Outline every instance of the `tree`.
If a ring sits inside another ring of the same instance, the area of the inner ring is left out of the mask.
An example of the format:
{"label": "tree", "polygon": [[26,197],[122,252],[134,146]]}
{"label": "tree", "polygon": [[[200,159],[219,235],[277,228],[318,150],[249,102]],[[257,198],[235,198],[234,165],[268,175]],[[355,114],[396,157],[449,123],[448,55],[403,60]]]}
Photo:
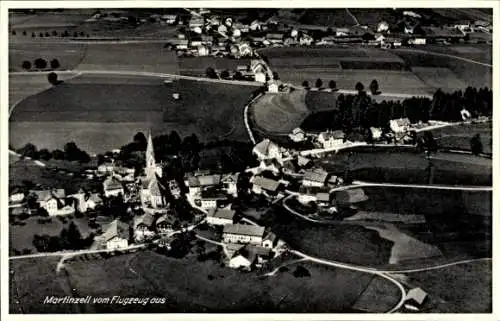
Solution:
{"label": "tree", "polygon": [[59,83],[58,79],[58,75],[54,72],[50,72],[47,76],[48,82],[52,85],[57,85]]}
{"label": "tree", "polygon": [[12,35],[16,36],[14,35],[16,35],[16,31],[14,30],[12,30]]}
{"label": "tree", "polygon": [[52,154],[49,150],[44,148],[45,149],[41,149],[38,154],[40,159],[47,161],[51,159],[52,158]]}
{"label": "tree", "polygon": [[483,153],[483,146],[481,140],[480,134],[478,133],[473,136],[470,141],[471,151],[473,155],[477,156]]}
{"label": "tree", "polygon": [[302,87],[308,89],[309,87],[309,82],[306,80],[305,79],[302,83]]}
{"label": "tree", "polygon": [[35,67],[38,69],[45,69],[47,66],[47,61],[45,61],[45,60],[41,58],[37,58],[34,62]]}
{"label": "tree", "polygon": [[78,33],[75,31],[73,34],[73,38],[77,38],[78,37]]}
{"label": "tree", "polygon": [[23,69],[27,70],[31,69],[31,64],[30,62],[25,60],[24,62],[23,60],[22,67]]}
{"label": "tree", "polygon": [[273,79],[275,80],[279,80],[279,74],[277,72],[273,72]]}
{"label": "tree", "polygon": [[218,78],[217,74],[213,68],[212,67],[208,67],[206,70],[206,75],[207,77],[212,79],[216,79]]}
{"label": "tree", "polygon": [[356,83],[355,88],[356,92],[357,90],[359,94],[361,92],[364,90],[364,87],[362,83],[361,82],[357,82],[359,83]]}
{"label": "tree", "polygon": [[22,35],[25,36],[27,36],[27,32],[25,31],[23,31]]}
{"label": "tree", "polygon": [[320,89],[320,87],[321,89],[323,85],[323,81],[319,78],[318,78],[315,83],[316,88]]}
{"label": "tree", "polygon": [[39,35],[39,37],[44,37],[44,33],[42,32],[40,32]]}
{"label": "tree", "polygon": [[45,32],[45,37],[50,37],[50,33],[49,32]]}
{"label": "tree", "polygon": [[50,61],[50,65],[52,69],[56,69],[60,67],[60,64],[58,60],[56,59],[54,59]]}
{"label": "tree", "polygon": [[332,91],[337,89],[336,86],[337,86],[335,81],[333,80],[332,79],[329,83],[329,88],[333,90]]}
{"label": "tree", "polygon": [[53,159],[59,160],[63,160],[65,159],[65,155],[63,151],[58,149],[57,149],[52,151],[52,155]]}
{"label": "tree", "polygon": [[52,33],[52,36],[56,37],[58,34],[56,30],[55,29]]}
{"label": "tree", "polygon": [[228,70],[223,70],[220,75],[221,79],[229,79],[229,77],[230,75]]}
{"label": "tree", "polygon": [[233,76],[233,80],[244,80],[244,78],[241,72],[240,71],[236,71],[238,72],[235,72]]}
{"label": "tree", "polygon": [[32,32],[32,36],[31,34],[32,38],[33,38],[37,37],[36,36],[34,32]]}
{"label": "tree", "polygon": [[376,95],[380,93],[379,90],[379,86],[378,81],[374,79],[371,83],[370,86],[370,90],[373,95]]}
{"label": "tree", "polygon": [[145,151],[147,147],[147,140],[143,132],[138,132],[134,135],[133,140],[135,144],[136,142],[137,148],[137,149],[141,151]]}
{"label": "tree", "polygon": [[17,150],[17,153],[21,154],[24,157],[29,157],[35,159],[37,159],[38,153],[37,147],[33,144],[31,143],[27,143],[21,148]]}

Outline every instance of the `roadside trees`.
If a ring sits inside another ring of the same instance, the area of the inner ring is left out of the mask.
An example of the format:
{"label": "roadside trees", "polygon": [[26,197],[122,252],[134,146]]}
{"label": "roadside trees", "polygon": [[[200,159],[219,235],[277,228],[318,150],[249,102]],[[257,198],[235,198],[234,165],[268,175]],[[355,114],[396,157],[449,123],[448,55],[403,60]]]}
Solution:
{"label": "roadside trees", "polygon": [[57,74],[53,72],[52,72],[48,74],[47,77],[48,82],[52,85],[57,85],[59,83]]}
{"label": "roadside trees", "polygon": [[37,58],[34,62],[35,67],[38,69],[45,69],[47,66],[47,61],[45,61],[45,60],[41,58]]}
{"label": "roadside trees", "polygon": [[213,68],[212,67],[208,67],[206,70],[206,75],[207,77],[212,79],[216,79],[218,78],[217,74]]}
{"label": "roadside trees", "polygon": [[371,83],[370,86],[370,90],[373,95],[377,95],[380,94],[378,81],[374,79]]}
{"label": "roadside trees", "polygon": [[54,59],[50,61],[50,66],[52,69],[56,69],[60,67],[60,64],[58,60],[56,59]]}
{"label": "roadside trees", "polygon": [[316,88],[321,89],[323,85],[323,81],[319,78],[318,78],[315,83]]}
{"label": "roadside trees", "polygon": [[30,70],[31,68],[31,63],[28,61],[23,61],[22,66],[23,69],[26,70]]}
{"label": "roadside trees", "polygon": [[306,80],[305,79],[302,83],[302,87],[306,89],[309,89],[309,82]]}
{"label": "roadside trees", "polygon": [[470,146],[472,154],[476,156],[480,155],[483,151],[483,146],[481,140],[480,134],[478,133],[471,138],[470,142]]}
{"label": "roadside trees", "polygon": [[333,80],[332,79],[329,83],[329,88],[333,91],[337,91],[338,89],[337,90],[337,85],[335,81]]}
{"label": "roadside trees", "polygon": [[229,76],[229,71],[227,70],[223,70],[220,75],[221,79],[227,79],[225,80],[229,79],[230,75]]}

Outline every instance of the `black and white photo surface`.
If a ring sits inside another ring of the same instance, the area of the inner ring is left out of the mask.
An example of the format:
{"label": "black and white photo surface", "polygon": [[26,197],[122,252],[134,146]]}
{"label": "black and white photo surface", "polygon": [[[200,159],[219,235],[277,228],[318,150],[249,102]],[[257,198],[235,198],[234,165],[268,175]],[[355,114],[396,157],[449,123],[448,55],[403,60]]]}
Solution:
{"label": "black and white photo surface", "polygon": [[8,140],[9,152],[8,202],[9,314],[189,313],[492,313],[492,206],[493,8],[209,8],[154,8],[8,9]]}

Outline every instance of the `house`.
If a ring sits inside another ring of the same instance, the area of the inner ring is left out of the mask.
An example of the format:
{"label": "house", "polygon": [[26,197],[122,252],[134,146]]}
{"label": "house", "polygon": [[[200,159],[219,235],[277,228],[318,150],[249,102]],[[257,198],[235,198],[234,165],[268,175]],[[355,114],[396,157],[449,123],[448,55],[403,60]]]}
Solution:
{"label": "house", "polygon": [[282,33],[268,33],[266,36],[266,40],[268,41],[272,44],[283,44],[284,42],[284,34]]}
{"label": "house", "polygon": [[296,128],[294,129],[293,129],[291,134],[288,135],[292,141],[297,142],[301,142],[305,140],[306,140],[305,132],[300,128]]}
{"label": "house", "polygon": [[9,195],[9,208],[20,207],[22,206],[25,200],[25,194],[20,189],[16,189],[12,191],[11,191]]}
{"label": "house", "polygon": [[179,185],[175,179],[173,179],[168,181],[168,187],[172,196],[175,198],[179,198],[181,195],[181,190]]}
{"label": "house", "polygon": [[355,188],[353,189],[343,190],[334,192],[334,194],[333,198],[335,203],[342,206],[347,206],[351,207],[355,206],[355,205],[366,201],[370,198],[366,195],[363,189],[359,188]]}
{"label": "house", "polygon": [[325,192],[319,192],[321,193],[316,193],[315,198],[316,196],[316,201],[318,206],[329,206],[331,203],[331,196],[329,193]]}
{"label": "house", "polygon": [[80,188],[75,194],[69,195],[67,196],[74,199],[76,203],[76,209],[81,213],[85,213],[87,210],[87,203],[85,199],[86,198],[86,194],[84,190]]}
{"label": "house", "polygon": [[320,133],[318,137],[318,141],[322,146],[324,149],[338,147],[343,145],[346,136],[345,135],[342,131],[338,130],[333,132],[329,131]]}
{"label": "house", "polygon": [[311,202],[316,202],[316,193],[310,188],[302,186],[300,186],[299,191],[299,196],[298,194],[297,199],[300,203],[304,204],[307,204]]}
{"label": "house", "polygon": [[265,227],[262,226],[235,224],[224,225],[223,232],[223,239],[224,243],[248,243],[252,244],[261,245],[262,244]]}
{"label": "house", "polygon": [[210,50],[207,46],[200,44],[201,45],[197,46],[197,52],[198,56],[208,56],[210,54]]}
{"label": "house", "polygon": [[174,221],[173,217],[167,214],[165,214],[158,218],[155,225],[156,231],[160,234],[168,234],[173,232],[174,231],[173,226],[174,228]]}
{"label": "house", "polygon": [[261,30],[261,22],[257,21],[259,20],[256,20],[252,21],[249,27],[249,29],[253,31],[257,31]]}
{"label": "house", "polygon": [[238,47],[240,57],[251,56],[253,53],[252,49],[250,46],[247,42],[243,42],[239,44]]}
{"label": "house", "polygon": [[327,180],[329,174],[327,172],[320,168],[314,168],[316,169],[309,170],[305,172],[302,180],[302,184],[303,186],[312,187],[320,187],[325,186],[325,184]]}
{"label": "house", "polygon": [[205,209],[203,210],[208,210],[220,207],[227,203],[228,199],[227,196],[216,192],[204,192],[202,191],[200,199],[201,204],[201,208]]}
{"label": "house", "polygon": [[273,80],[269,80],[267,84],[268,88],[268,92],[273,93],[277,93],[279,92],[279,88],[280,86],[279,81]]}
{"label": "house", "polygon": [[113,176],[109,176],[103,183],[103,189],[105,198],[106,197],[122,195],[124,194],[124,190],[122,184],[117,178]]}
{"label": "house", "polygon": [[374,140],[376,141],[381,139],[382,137],[382,132],[381,128],[375,127],[370,127],[371,134],[373,139]]}
{"label": "house", "polygon": [[386,21],[382,21],[380,22],[379,22],[377,26],[376,31],[380,33],[385,32],[389,30],[389,25]]}
{"label": "house", "polygon": [[263,71],[259,71],[255,73],[254,74],[254,78],[256,82],[265,83],[266,83],[267,80],[266,73],[262,72]]}
{"label": "house", "polygon": [[222,225],[233,224],[234,217],[236,212],[234,210],[228,209],[221,209],[213,208],[209,210],[207,217],[207,222],[208,224],[217,225]]}
{"label": "house", "polygon": [[179,50],[186,50],[188,49],[189,41],[185,39],[182,39],[178,41],[176,45],[176,49]]}
{"label": "house", "polygon": [[252,191],[256,194],[265,194],[276,195],[280,186],[280,182],[272,179],[267,178],[260,176],[254,176],[250,179],[250,183],[252,183]]}
{"label": "house", "polygon": [[243,269],[249,271],[256,267],[260,266],[271,258],[271,249],[258,246],[250,245],[246,245],[234,252],[234,253],[230,259],[228,266],[231,268],[239,269]]}
{"label": "house", "polygon": [[409,39],[408,42],[409,44],[414,45],[425,45],[427,41],[426,38],[417,37],[415,38]]}
{"label": "house", "polygon": [[271,249],[275,247],[277,243],[278,238],[277,237],[273,232],[269,232],[264,238],[262,242],[262,247]]}
{"label": "house", "polygon": [[219,25],[217,29],[217,31],[221,34],[225,35],[227,33],[228,29],[225,25]]}
{"label": "house", "polygon": [[293,159],[287,159],[283,161],[282,160],[281,164],[283,173],[288,174],[296,174],[299,170],[299,166],[297,165],[297,161]]}
{"label": "house", "polygon": [[155,235],[154,224],[154,220],[155,222],[154,216],[148,213],[138,216],[134,217],[134,239],[138,240],[142,240],[148,238],[150,238]]}
{"label": "house", "polygon": [[408,131],[410,127],[411,124],[408,118],[402,118],[400,119],[396,119],[392,120],[391,119],[389,124],[392,131],[396,133],[404,133]]}
{"label": "house", "polygon": [[262,160],[259,164],[259,168],[260,172],[267,171],[271,172],[275,175],[277,175],[280,173],[280,169],[282,165],[275,159],[264,159],[266,160]]}
{"label": "house", "polygon": [[428,297],[427,293],[424,291],[419,287],[409,290],[406,296],[405,304],[405,308],[409,309],[410,310],[419,311],[425,302],[427,297]]}
{"label": "house", "polygon": [[341,185],[345,182],[344,181],[341,177],[334,175],[332,175],[329,179],[327,183],[328,186],[333,187]]}
{"label": "house", "polygon": [[299,39],[299,41],[300,45],[304,46],[308,46],[312,45],[312,44],[314,40],[312,37],[306,34],[302,34],[302,35]]}
{"label": "house", "polygon": [[189,193],[192,197],[196,197],[204,190],[211,188],[216,188],[220,187],[221,183],[221,175],[214,174],[212,175],[189,176],[186,183],[189,189]]}
{"label": "house", "polygon": [[453,27],[463,32],[466,32],[471,31],[471,22],[467,20],[459,20],[461,21],[457,21]]}
{"label": "house", "polygon": [[197,27],[203,27],[205,23],[203,17],[196,16],[192,15],[190,20],[189,23],[189,28],[192,30]]}
{"label": "house", "polygon": [[266,69],[265,65],[262,61],[258,60],[252,59],[250,63],[250,69],[254,74],[261,73],[265,73]]}
{"label": "house", "polygon": [[310,159],[304,156],[299,155],[297,158],[298,167],[299,166],[305,168],[306,168],[313,162]]}
{"label": "house", "polygon": [[221,180],[223,185],[223,188],[229,196],[230,195],[236,197],[238,196],[237,181],[238,181],[239,173],[235,173],[237,174],[228,175],[224,175]]}
{"label": "house", "polygon": [[[29,192],[36,197],[37,203],[39,207],[45,209],[50,216],[60,215],[59,206],[64,203],[65,193],[65,189],[56,189],[52,190],[34,190]],[[61,213],[66,213],[65,211]]]}
{"label": "house", "polygon": [[267,138],[256,144],[253,149],[253,153],[257,156],[257,158],[261,160],[266,159],[270,159],[274,158],[278,159],[282,158],[282,153],[279,146],[274,143],[268,139]]}
{"label": "house", "polygon": [[115,167],[114,163],[110,162],[105,162],[97,167],[97,172],[100,174],[104,175],[113,173]]}
{"label": "house", "polygon": [[164,15],[160,18],[168,24],[171,25],[175,24],[177,20],[177,15],[176,15],[170,14],[172,15]]}
{"label": "house", "polygon": [[127,248],[129,244],[130,234],[130,230],[129,225],[120,221],[116,219],[108,225],[107,229],[102,235],[97,238],[105,243],[106,249],[111,250],[117,250]]}
{"label": "house", "polygon": [[98,206],[103,204],[103,200],[102,199],[99,195],[98,193],[92,193],[86,197],[85,202],[86,203],[85,206],[87,209],[94,209]]}
{"label": "house", "polygon": [[350,35],[351,34],[351,30],[348,28],[337,28],[335,31],[335,36],[338,37],[345,37]]}

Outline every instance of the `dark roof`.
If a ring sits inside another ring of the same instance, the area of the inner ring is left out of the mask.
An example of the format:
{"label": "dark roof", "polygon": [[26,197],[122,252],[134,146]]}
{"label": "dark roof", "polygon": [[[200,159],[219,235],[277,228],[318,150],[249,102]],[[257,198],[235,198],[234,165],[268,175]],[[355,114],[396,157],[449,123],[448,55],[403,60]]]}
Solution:
{"label": "dark roof", "polygon": [[252,184],[257,185],[266,190],[271,191],[276,191],[280,185],[280,182],[267,178],[260,176],[255,176],[254,178],[253,176]]}
{"label": "dark roof", "polygon": [[265,227],[261,226],[250,225],[236,224],[230,224],[224,226],[223,233],[228,234],[246,235],[249,236],[258,236],[262,237],[264,233]]}
{"label": "dark roof", "polygon": [[105,242],[117,237],[129,240],[129,228],[128,224],[122,222],[117,219],[115,220],[109,224],[105,232],[102,236],[102,238]]}
{"label": "dark roof", "polygon": [[226,209],[211,209],[208,214],[208,216],[222,219],[233,220],[234,217],[236,212],[234,210]]}
{"label": "dark roof", "polygon": [[363,189],[359,188],[354,188],[356,189],[352,189],[340,191],[335,192],[334,197],[337,202],[346,204],[350,204],[359,203],[368,200],[368,198]]}
{"label": "dark roof", "polygon": [[303,180],[305,180],[323,183],[326,182],[328,176],[328,172],[320,168],[317,168],[306,172],[303,177]]}

